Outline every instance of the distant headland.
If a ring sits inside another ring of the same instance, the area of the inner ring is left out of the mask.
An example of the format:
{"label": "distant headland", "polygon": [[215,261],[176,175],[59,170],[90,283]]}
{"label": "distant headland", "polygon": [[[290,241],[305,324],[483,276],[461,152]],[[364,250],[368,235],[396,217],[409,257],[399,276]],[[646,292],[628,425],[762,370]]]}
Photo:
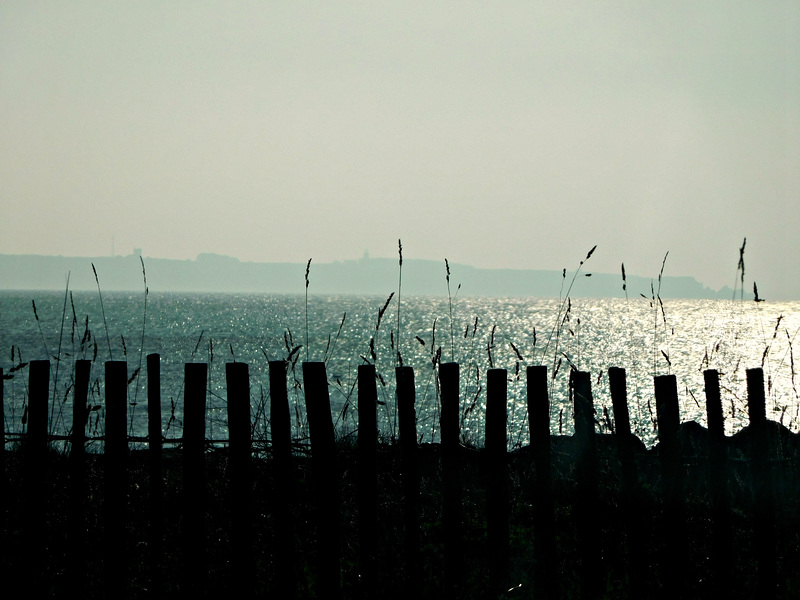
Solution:
{"label": "distant headland", "polygon": [[[305,263],[268,263],[244,262],[232,257],[206,253],[193,260],[144,258],[148,287],[152,292],[211,292],[288,294],[305,292]],[[109,257],[77,257],[0,254],[0,290],[63,290],[69,273],[69,288],[76,291],[97,289],[92,266],[96,268],[102,289],[106,291],[142,291],[144,286],[140,250],[129,255]],[[574,272],[567,270],[565,282],[563,272],[554,270],[488,269],[450,263],[452,294],[461,284],[460,296],[535,297],[556,297],[565,292]],[[360,259],[323,263],[311,262],[309,294],[331,294],[387,295],[398,288],[398,259],[364,257]],[[447,295],[445,261],[404,259],[402,274],[402,292],[411,295]],[[622,275],[581,271],[570,293],[574,297],[625,297]],[[731,289],[712,290],[691,277],[663,276],[660,288],[661,298],[730,299],[734,295]],[[653,278],[626,274],[626,285],[628,297],[652,296]]]}

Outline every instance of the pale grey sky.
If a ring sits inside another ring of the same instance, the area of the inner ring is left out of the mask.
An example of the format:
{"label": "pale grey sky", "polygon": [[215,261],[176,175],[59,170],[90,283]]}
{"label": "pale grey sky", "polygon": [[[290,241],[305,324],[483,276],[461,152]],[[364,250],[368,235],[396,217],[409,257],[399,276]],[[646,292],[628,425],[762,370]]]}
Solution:
{"label": "pale grey sky", "polygon": [[691,275],[712,288],[735,284],[739,246],[746,235],[746,285],[756,280],[762,297],[800,297],[800,17],[798,1],[735,2],[413,2],[39,2],[6,0],[0,4],[0,198],[0,252],[99,256],[142,248],[146,257],[193,258],[200,252],[217,252],[250,261],[324,262],[371,256],[395,256],[402,237],[405,257],[441,259],[483,267],[574,269],[592,245],[599,245],[587,269],[615,273],[624,261],[628,273],[656,277],[668,250],[667,275]]}

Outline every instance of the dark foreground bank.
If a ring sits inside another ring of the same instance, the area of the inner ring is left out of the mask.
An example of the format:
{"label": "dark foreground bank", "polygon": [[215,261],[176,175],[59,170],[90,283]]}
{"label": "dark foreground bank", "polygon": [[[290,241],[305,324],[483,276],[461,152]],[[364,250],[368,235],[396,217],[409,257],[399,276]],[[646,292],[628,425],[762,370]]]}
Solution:
{"label": "dark foreground bank", "polygon": [[[252,577],[247,593],[259,597],[327,597],[320,565],[337,552],[335,570],[342,598],[406,597],[410,590],[420,598],[580,597],[637,598],[677,596],[715,598],[722,590],[736,598],[758,597],[767,588],[777,597],[797,597],[800,580],[800,459],[798,437],[774,422],[769,425],[769,458],[758,465],[752,459],[753,435],[746,429],[725,441],[724,498],[718,498],[707,430],[685,422],[678,431],[679,472],[666,474],[662,447],[648,450],[635,442],[627,446],[634,461],[635,485],[631,486],[618,438],[596,435],[593,474],[589,476],[574,437],[551,437],[552,541],[547,539],[547,504],[531,446],[507,455],[507,474],[499,484],[492,459],[485,451],[462,447],[455,460],[458,486],[457,551],[446,547],[454,516],[444,514],[450,466],[439,445],[419,445],[415,452],[419,488],[409,487],[410,462],[399,444],[378,444],[374,515],[360,515],[359,458],[353,440],[338,440],[332,481],[337,494],[327,499],[341,510],[326,511],[315,494],[321,484],[307,447],[295,446],[289,473],[280,473],[271,454],[254,455],[248,489],[232,494],[231,450],[205,449],[199,487],[190,491],[183,450],[164,450],[160,480],[153,479],[147,450],[130,451],[125,472],[117,474],[123,509],[120,515],[109,515],[109,475],[104,455],[87,454],[83,475],[76,482],[70,456],[54,451],[40,458],[40,474],[33,473],[23,448],[5,452],[2,536],[4,590],[30,593],[34,597],[183,597],[191,586],[193,597],[225,597],[242,592],[242,578]],[[235,552],[242,534],[235,526],[241,494],[251,497],[246,537],[251,550],[245,558]],[[332,531],[322,518],[337,518],[338,549],[326,548],[319,540]],[[497,539],[497,516],[507,520],[507,545]],[[507,489],[505,508],[494,499],[498,486]],[[365,533],[360,525],[365,518],[374,519],[374,530]],[[153,494],[163,497],[162,507],[153,513]],[[765,530],[763,502],[771,503]],[[769,491],[759,490],[766,470]],[[367,558],[361,551],[366,543],[373,549]],[[765,547],[772,565],[763,566]],[[664,486],[673,477],[677,488]],[[763,587],[768,575],[775,585]],[[543,556],[542,544],[553,544]]]}

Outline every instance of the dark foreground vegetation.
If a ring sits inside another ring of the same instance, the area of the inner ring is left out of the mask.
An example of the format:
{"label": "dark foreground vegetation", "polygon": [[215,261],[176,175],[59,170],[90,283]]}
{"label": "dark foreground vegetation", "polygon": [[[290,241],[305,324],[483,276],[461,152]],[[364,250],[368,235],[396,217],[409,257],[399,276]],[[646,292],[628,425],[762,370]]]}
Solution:
{"label": "dark foreground vegetation", "polygon": [[[508,566],[497,581],[487,531],[487,486],[491,480],[485,451],[462,447],[459,454],[462,516],[457,581],[445,581],[442,454],[440,445],[418,446],[420,489],[417,505],[419,532],[417,565],[408,565],[403,461],[400,444],[378,444],[374,598],[404,597],[439,598],[521,598],[538,597],[579,598],[588,594],[611,598],[665,597],[673,591],[690,598],[717,598],[722,591],[734,598],[760,597],[765,588],[758,566],[760,562],[749,431],[745,430],[730,438],[727,445],[727,497],[730,507],[726,546],[715,549],[715,510],[709,469],[708,432],[692,422],[679,427],[681,466],[678,506],[665,504],[660,450],[634,445],[639,487],[634,493],[635,506],[627,492],[615,437],[597,436],[597,495],[590,507],[582,507],[580,469],[574,437],[552,437],[555,552],[547,557],[537,553],[537,501],[534,459],[530,446],[508,455],[509,513]],[[70,481],[70,456],[52,450],[44,460],[44,478],[33,483],[23,451],[16,447],[5,454],[2,537],[3,590],[25,592],[31,597],[122,597],[185,596],[187,581],[203,584],[192,592],[194,597],[225,598],[238,589],[232,562],[229,450],[209,449],[205,452],[204,497],[185,498],[182,450],[165,450],[163,461],[163,530],[157,540],[151,536],[151,487],[147,450],[131,451],[125,481],[124,525],[110,540],[106,529],[104,456],[89,453],[83,482]],[[251,526],[256,596],[275,598],[327,597],[317,581],[319,551],[314,476],[308,448],[297,447],[292,461],[291,486],[280,487],[271,456],[257,457],[252,463],[253,516]],[[776,596],[788,598],[800,595],[800,442],[797,436],[776,424],[770,424],[771,470],[775,522],[771,571]],[[336,479],[340,496],[341,597],[362,598],[365,590],[359,553],[358,462],[354,442],[339,440]],[[190,506],[204,506],[201,530],[188,533],[195,546],[186,546]],[[108,592],[109,560],[118,545],[124,551],[112,592]],[[288,528],[292,545],[280,546],[275,535]],[[152,545],[161,543],[159,565],[151,565]],[[587,562],[598,561],[590,575],[598,581],[585,582]],[[714,564],[717,552],[725,552],[725,565]],[[37,486],[38,499],[31,499],[29,486]],[[290,514],[281,514],[286,500]],[[579,511],[589,509],[588,521]]]}
{"label": "dark foreground vegetation", "polygon": [[253,441],[248,367],[244,362],[226,364],[229,441],[213,444],[206,440],[207,364],[189,362],[185,368],[183,434],[178,447],[162,448],[158,355],[148,356],[148,438],[131,441],[127,434],[127,366],[122,360],[105,364],[105,427],[102,453],[86,453],[88,361],[77,361],[72,436],[58,441],[48,435],[49,361],[33,361],[29,368],[27,431],[0,444],[3,590],[12,596],[82,598],[677,598],[793,598],[800,588],[800,438],[766,416],[763,371],[747,370],[749,426],[726,438],[716,370],[705,371],[709,430],[691,421],[680,425],[676,377],[669,375],[654,378],[658,445],[649,451],[630,431],[623,369],[608,370],[614,412],[613,435],[597,435],[589,372],[570,371],[574,436],[551,436],[547,368],[529,366],[526,376],[530,445],[507,453],[506,370],[487,370],[484,449],[466,446],[460,434],[458,363],[439,364],[441,444],[418,444],[412,367],[396,368],[397,440],[378,437],[376,375],[373,364],[358,367],[358,433],[335,438],[324,363],[303,363],[303,385],[309,439],[290,439],[286,362],[270,362],[270,441]]}

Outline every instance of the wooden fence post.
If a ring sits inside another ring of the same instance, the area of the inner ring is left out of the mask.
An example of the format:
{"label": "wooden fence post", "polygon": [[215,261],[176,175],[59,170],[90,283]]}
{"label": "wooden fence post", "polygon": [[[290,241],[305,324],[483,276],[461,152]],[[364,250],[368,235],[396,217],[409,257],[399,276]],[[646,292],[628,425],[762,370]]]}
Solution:
{"label": "wooden fence post", "polygon": [[575,447],[577,458],[577,495],[575,508],[578,531],[579,554],[581,558],[582,589],[584,598],[595,598],[600,596],[601,571],[600,564],[599,531],[597,513],[599,506],[598,464],[595,435],[594,412],[590,373],[572,370],[570,374],[570,385],[573,398],[575,429]]}
{"label": "wooden fence post", "polygon": [[464,564],[461,533],[463,525],[460,469],[459,410],[460,384],[458,363],[442,363],[439,367],[439,373],[441,396],[441,413],[440,418],[443,486],[443,498],[442,517],[444,533],[444,549],[445,571],[444,575],[445,597],[453,597],[459,595],[460,584],[464,581],[463,572]]}
{"label": "wooden fence post", "polygon": [[155,598],[161,597],[164,583],[162,566],[164,557],[163,541],[164,517],[164,484],[162,468],[163,448],[163,440],[161,403],[160,354],[148,354],[146,363],[147,373],[148,446],[149,482],[150,486],[149,495],[149,558],[150,584]]}
{"label": "wooden fence post", "polygon": [[45,539],[44,516],[46,507],[47,455],[48,444],[47,429],[50,370],[50,362],[46,360],[33,360],[28,365],[29,372],[27,416],[27,430],[22,444],[23,456],[23,486],[22,519],[21,528],[23,532],[22,556],[21,565],[27,593],[33,597],[45,595],[49,584],[44,580],[45,550],[48,544]]}
{"label": "wooden fence post", "polygon": [[31,458],[42,460],[46,452],[48,444],[48,409],[50,374],[50,360],[35,360],[29,362],[29,384],[28,417],[26,441]]}
{"label": "wooden fence post", "polygon": [[85,462],[85,429],[88,413],[87,399],[90,379],[91,361],[82,359],[75,362],[75,377],[71,445],[69,458],[70,480],[69,522],[68,529],[69,548],[67,557],[68,565],[68,596],[81,597],[86,595],[87,574],[86,569],[86,558],[87,552],[85,535],[86,527],[85,502],[86,495]]}
{"label": "wooden fence post", "polygon": [[507,370],[495,368],[487,370],[487,392],[485,424],[485,451],[487,459],[487,495],[486,499],[487,521],[487,534],[492,586],[491,593],[499,593],[504,591],[508,582],[510,545],[509,538],[509,502],[507,448]]}
{"label": "wooden fence post", "polygon": [[287,380],[287,364],[285,360],[269,361],[271,446],[274,466],[275,538],[274,550],[275,572],[275,591],[277,597],[290,598],[296,597],[296,566],[292,514],[290,508],[293,496],[291,421],[288,401]]}
{"label": "wooden fence post", "polygon": [[414,372],[412,367],[397,367],[396,372],[399,427],[399,440],[402,458],[402,482],[404,494],[404,531],[406,596],[415,597],[418,592],[418,586],[421,563],[420,558],[419,504],[420,484],[417,449]]}
{"label": "wooden fence post", "polygon": [[226,368],[226,377],[228,404],[230,498],[231,514],[231,559],[232,593],[238,598],[252,598],[255,588],[255,563],[253,552],[252,472],[251,419],[249,368],[247,363],[227,363]]}
{"label": "wooden fence post", "polygon": [[340,513],[337,455],[331,412],[326,368],[324,362],[303,362],[303,379],[311,445],[311,459],[315,487],[318,536],[318,592],[321,597],[338,599],[341,594]]}
{"label": "wooden fence post", "polygon": [[686,562],[683,558],[682,542],[684,534],[683,481],[681,456],[678,436],[679,418],[679,408],[676,377],[673,375],[655,376],[654,381],[658,431],[658,451],[662,474],[662,488],[664,507],[664,522],[663,543],[664,557],[661,563],[662,567],[661,582],[667,597],[679,597],[686,588]]}
{"label": "wooden fence post", "polygon": [[288,476],[291,466],[292,447],[291,432],[291,418],[289,409],[287,385],[287,364],[284,360],[269,361],[270,401],[270,427],[272,442],[272,453],[280,472]]}
{"label": "wooden fence post", "polygon": [[126,597],[128,592],[127,585],[127,570],[126,566],[127,550],[126,526],[128,469],[127,410],[127,363],[123,361],[106,361],[105,366],[105,429],[104,452],[105,474],[105,562],[106,592],[109,597]]}
{"label": "wooden fence post", "polygon": [[639,492],[638,469],[634,452],[634,444],[636,439],[631,430],[627,398],[627,385],[625,368],[612,367],[608,369],[609,383],[614,416],[615,433],[622,470],[624,487],[629,505],[633,505]]}
{"label": "wooden fence post", "polygon": [[722,406],[718,370],[704,370],[704,377],[709,438],[709,456],[708,471],[712,509],[712,552],[711,561],[712,575],[716,592],[720,597],[729,597],[733,591],[731,584],[733,573],[732,566],[731,517],[728,496],[728,470],[727,441],[724,428],[724,419]]}
{"label": "wooden fence post", "polygon": [[375,366],[370,364],[358,365],[358,504],[359,526],[359,558],[364,598],[374,597],[376,592],[376,564],[378,514],[377,509],[378,500],[377,493],[377,391]]}
{"label": "wooden fence post", "polygon": [[612,367],[608,369],[609,385],[612,401],[617,449],[622,471],[623,483],[623,494],[621,510],[627,541],[628,561],[628,575],[633,589],[645,590],[648,568],[645,558],[646,547],[643,540],[644,522],[642,506],[642,497],[634,446],[637,440],[631,430],[628,405],[626,372],[624,368]]}
{"label": "wooden fence post", "polygon": [[534,591],[546,598],[554,597],[556,577],[555,510],[551,458],[550,419],[547,367],[542,365],[528,367],[526,371],[527,379],[526,385],[530,440],[534,463],[534,481],[532,502],[534,510]]}
{"label": "wooden fence post", "polygon": [[774,598],[777,590],[777,572],[776,565],[774,496],[772,492],[771,470],[769,451],[769,432],[767,426],[763,371],[759,368],[746,370],[748,401],[749,427],[751,431],[751,462],[754,499],[754,547],[758,568],[758,598]]}
{"label": "wooden fence post", "polygon": [[184,549],[184,577],[183,588],[187,597],[203,596],[206,590],[207,570],[205,519],[206,508],[205,435],[208,363],[185,363],[184,368],[184,416],[183,439],[183,509],[184,519],[182,528]]}

